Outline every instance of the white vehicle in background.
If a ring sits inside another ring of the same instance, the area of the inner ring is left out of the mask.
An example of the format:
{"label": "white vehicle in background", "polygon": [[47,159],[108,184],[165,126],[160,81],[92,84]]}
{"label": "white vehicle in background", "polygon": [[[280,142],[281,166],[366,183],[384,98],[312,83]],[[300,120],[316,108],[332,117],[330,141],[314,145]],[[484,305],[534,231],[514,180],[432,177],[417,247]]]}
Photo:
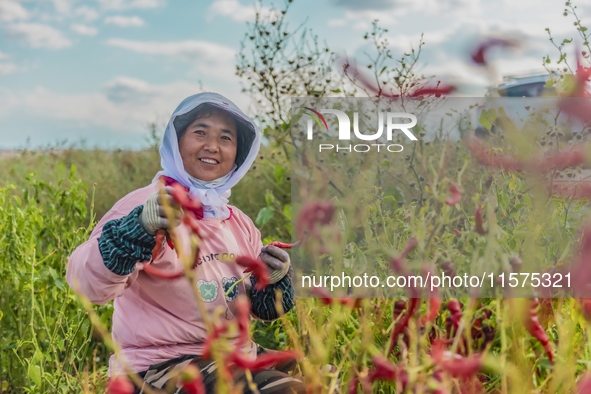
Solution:
{"label": "white vehicle in background", "polygon": [[[545,96],[552,97],[556,97],[556,89],[552,87],[546,87],[546,82],[554,75],[550,74],[541,74],[543,75],[519,76],[509,76],[505,77],[503,82],[496,87],[488,89],[487,96],[492,99],[505,97],[516,98],[524,97],[527,98],[532,98]],[[477,126],[474,131],[476,136],[481,138],[485,138],[491,133],[496,134],[499,126],[494,121],[490,131],[478,122],[485,107],[486,106],[480,106],[477,112],[476,121]],[[507,113],[523,113],[522,108],[515,108],[504,108]],[[505,103],[509,103],[514,100],[504,100]]]}
{"label": "white vehicle in background", "polygon": [[[541,118],[540,125],[548,124],[547,129],[543,130],[544,134],[537,142],[543,150],[555,149],[559,144],[562,149],[566,149],[570,146],[588,142],[591,138],[591,125],[583,124],[580,120],[568,116],[556,110],[559,97],[555,88],[547,86],[547,81],[552,77],[558,76],[551,74],[529,76],[505,77],[503,83],[488,90],[486,102],[475,111],[475,122],[474,135],[479,138],[487,138],[502,137],[503,127],[503,117],[519,127],[523,126],[527,120],[532,118],[532,114],[536,113]],[[555,182],[591,182],[591,170],[569,169],[555,173]],[[503,112],[503,116],[497,115]],[[483,123],[490,127],[484,127]]]}

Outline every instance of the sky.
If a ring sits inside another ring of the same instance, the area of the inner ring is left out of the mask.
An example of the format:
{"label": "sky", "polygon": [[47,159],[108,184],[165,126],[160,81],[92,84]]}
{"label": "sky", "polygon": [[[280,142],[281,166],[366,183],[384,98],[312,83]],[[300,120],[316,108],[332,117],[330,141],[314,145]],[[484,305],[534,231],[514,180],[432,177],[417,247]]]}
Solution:
{"label": "sky", "polygon": [[[251,109],[249,97],[241,92],[241,81],[235,74],[235,58],[248,23],[254,19],[255,3],[245,0],[0,0],[0,150],[42,147],[83,141],[87,147],[139,149],[147,145],[148,125],[154,121],[162,130],[174,108],[186,97],[201,91],[215,91],[225,95],[248,113]],[[543,73],[542,57],[549,54],[555,60],[559,52],[549,43],[546,27],[558,38],[579,38],[571,16],[563,17],[564,2],[554,0],[294,0],[286,19],[294,28],[303,23],[334,51],[363,62],[369,49],[363,36],[375,19],[388,30],[387,37],[394,53],[401,54],[416,45],[423,32],[425,44],[421,59],[421,72],[445,80],[462,81],[467,95],[482,96],[490,82],[482,70],[470,64],[467,53],[485,36],[506,35],[520,39],[523,44],[521,50],[496,54],[493,62],[500,75]],[[584,25],[591,12],[591,6],[575,3]],[[264,10],[284,3],[264,1],[257,6]]]}

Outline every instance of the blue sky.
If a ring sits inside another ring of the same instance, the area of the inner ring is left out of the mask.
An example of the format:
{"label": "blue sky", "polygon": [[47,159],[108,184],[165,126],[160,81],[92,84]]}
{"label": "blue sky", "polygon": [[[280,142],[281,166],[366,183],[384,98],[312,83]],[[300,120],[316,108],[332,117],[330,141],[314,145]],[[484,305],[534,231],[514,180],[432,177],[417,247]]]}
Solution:
{"label": "blue sky", "polygon": [[[44,146],[64,140],[71,142],[85,140],[88,146],[138,148],[144,147],[148,123],[154,121],[163,124],[182,99],[203,89],[220,92],[248,111],[250,98],[240,92],[240,79],[234,75],[235,57],[247,23],[254,17],[254,2],[245,0],[0,0],[0,149]],[[425,34],[425,46],[422,58],[422,73],[444,79],[462,80],[469,94],[482,95],[488,81],[482,72],[469,64],[466,54],[471,45],[483,36],[505,34],[523,39],[523,50],[497,57],[495,64],[502,75],[544,71],[541,65],[543,55],[558,57],[544,30],[548,26],[558,38],[577,36],[572,17],[562,17],[564,6],[562,1],[522,0],[294,0],[287,18],[293,28],[304,22],[333,50],[362,60],[368,48],[362,34],[370,28],[372,19],[380,19],[380,25],[389,29],[388,38],[394,51],[401,53],[417,43],[421,33]],[[591,10],[591,6],[579,5],[579,16],[585,21]],[[263,11],[273,3],[264,0]]]}

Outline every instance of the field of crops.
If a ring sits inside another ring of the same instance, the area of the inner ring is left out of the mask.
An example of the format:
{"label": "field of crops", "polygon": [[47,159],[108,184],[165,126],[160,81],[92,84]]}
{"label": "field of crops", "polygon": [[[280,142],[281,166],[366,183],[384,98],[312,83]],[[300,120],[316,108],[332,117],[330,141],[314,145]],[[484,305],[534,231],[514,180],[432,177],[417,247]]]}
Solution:
{"label": "field of crops", "polygon": [[[537,306],[529,299],[499,298],[457,299],[451,294],[431,295],[439,298],[414,298],[411,291],[406,299],[365,299],[359,302],[299,299],[295,309],[277,322],[253,324],[253,337],[259,344],[271,348],[291,348],[307,356],[301,367],[319,393],[338,387],[344,393],[358,383],[358,390],[389,392],[440,392],[573,393],[591,364],[587,303],[571,299],[540,299]],[[3,335],[0,362],[3,392],[102,392],[106,379],[106,362],[111,351],[89,319],[87,311],[63,280],[68,254],[87,237],[91,212],[102,212],[128,190],[118,190],[121,179],[133,179],[138,185],[149,182],[155,170],[149,167],[157,155],[152,149],[140,152],[79,152],[74,149],[57,152],[23,152],[19,156],[5,159],[11,170],[1,191],[2,276],[1,325]],[[414,154],[419,184],[399,194],[405,205],[377,189],[358,233],[372,234],[371,238],[388,244],[389,255],[372,257],[387,262],[401,252],[411,236],[418,240],[416,251],[407,247],[406,264],[411,267],[428,262],[435,271],[455,270],[480,260],[491,260],[508,271],[534,267],[537,261],[575,260],[579,242],[586,242],[580,231],[587,214],[586,201],[543,195],[529,189],[525,176],[505,171],[484,171],[464,145],[421,144]],[[291,224],[288,212],[290,183],[280,167],[287,166],[281,150],[265,147],[253,171],[233,192],[233,203],[255,218],[266,239],[290,239]],[[92,308],[103,325],[109,328],[112,304]],[[319,367],[330,363],[340,367],[340,384],[334,376],[321,379]],[[444,157],[453,173],[437,172],[428,162],[438,162]],[[462,190],[454,204],[448,204],[453,197],[448,188],[452,182]],[[373,246],[358,240],[359,253],[369,254]],[[483,202],[483,222],[478,224],[476,207]],[[132,158],[135,163],[146,163],[144,170],[124,164]],[[400,156],[391,168],[399,168],[410,159]],[[96,171],[98,162],[113,165]],[[415,174],[396,171],[403,179]],[[422,206],[411,201],[420,195]],[[253,201],[252,194],[262,197]]]}

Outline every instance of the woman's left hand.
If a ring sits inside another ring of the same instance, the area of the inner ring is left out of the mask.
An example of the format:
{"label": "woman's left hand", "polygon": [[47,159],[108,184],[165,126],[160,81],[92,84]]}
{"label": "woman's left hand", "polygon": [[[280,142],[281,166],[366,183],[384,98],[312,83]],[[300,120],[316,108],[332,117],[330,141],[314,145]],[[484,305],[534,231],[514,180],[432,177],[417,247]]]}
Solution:
{"label": "woman's left hand", "polygon": [[290,258],[288,253],[284,250],[275,246],[267,245],[262,248],[259,257],[259,259],[265,263],[269,271],[270,277],[269,283],[272,284],[277,282],[283,278],[288,272],[290,265]]}

